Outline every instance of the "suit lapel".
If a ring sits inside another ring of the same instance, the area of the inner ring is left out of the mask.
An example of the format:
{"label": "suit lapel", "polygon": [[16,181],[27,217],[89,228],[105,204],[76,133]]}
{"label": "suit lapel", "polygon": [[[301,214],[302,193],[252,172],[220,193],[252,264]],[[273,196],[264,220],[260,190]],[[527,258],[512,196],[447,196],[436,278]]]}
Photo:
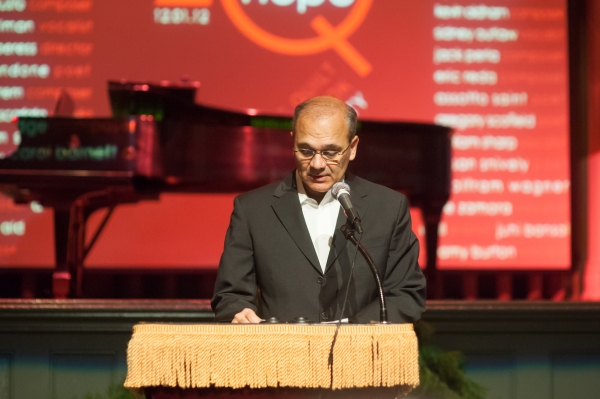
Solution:
{"label": "suit lapel", "polygon": [[274,197],[272,207],[281,222],[296,244],[315,269],[320,273],[323,273],[306,225],[300,204],[297,190],[295,187],[295,170],[292,175],[283,180],[274,192]]}
{"label": "suit lapel", "polygon": [[[368,209],[367,193],[364,188],[359,179],[349,172],[347,172],[345,181],[350,187],[352,200],[352,204],[362,220],[364,219]],[[341,206],[337,221],[332,244],[326,265],[325,273],[327,272],[344,249],[348,242],[339,229],[346,223],[347,219]]]}

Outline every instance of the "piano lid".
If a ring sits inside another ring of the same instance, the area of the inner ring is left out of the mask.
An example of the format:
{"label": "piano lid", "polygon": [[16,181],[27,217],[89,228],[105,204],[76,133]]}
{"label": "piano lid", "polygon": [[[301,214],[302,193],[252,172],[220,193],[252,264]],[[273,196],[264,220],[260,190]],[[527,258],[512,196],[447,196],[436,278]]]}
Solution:
{"label": "piano lid", "polygon": [[[107,184],[107,176],[126,176],[141,189],[154,189],[160,191],[235,192],[248,190],[282,178],[295,167],[292,146],[290,117],[259,115],[216,108],[193,103],[198,84],[179,84],[132,82],[108,82],[114,118],[20,118],[19,128],[22,132],[22,142],[17,153],[5,160],[0,160],[0,182],[18,182],[24,189],[28,184],[22,176],[41,177],[36,187],[48,182],[42,175],[88,177],[89,182],[103,175],[102,184]],[[450,193],[450,128],[428,124],[361,120],[357,127],[361,142],[357,158],[350,164],[350,170],[359,176],[407,193],[414,207],[433,202],[438,207],[447,201]]]}

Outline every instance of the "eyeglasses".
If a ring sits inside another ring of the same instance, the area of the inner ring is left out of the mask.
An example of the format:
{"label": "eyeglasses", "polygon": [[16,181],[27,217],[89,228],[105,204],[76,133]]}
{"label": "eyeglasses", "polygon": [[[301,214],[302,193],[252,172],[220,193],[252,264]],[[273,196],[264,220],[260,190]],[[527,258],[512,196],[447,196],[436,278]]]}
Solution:
{"label": "eyeglasses", "polygon": [[351,143],[341,152],[333,150],[329,150],[317,151],[312,149],[304,148],[300,148],[293,151],[296,153],[298,158],[302,160],[309,160],[313,158],[317,154],[321,155],[325,162],[333,164],[338,163],[340,159],[349,148]]}

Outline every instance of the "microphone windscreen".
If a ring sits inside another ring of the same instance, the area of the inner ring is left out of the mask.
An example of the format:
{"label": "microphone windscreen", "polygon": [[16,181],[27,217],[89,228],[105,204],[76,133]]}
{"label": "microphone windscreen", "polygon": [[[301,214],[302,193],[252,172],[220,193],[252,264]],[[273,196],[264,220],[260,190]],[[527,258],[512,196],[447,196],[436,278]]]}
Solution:
{"label": "microphone windscreen", "polygon": [[332,190],[332,196],[337,200],[340,194],[344,192],[350,195],[350,188],[348,184],[343,182],[338,182],[333,185]]}

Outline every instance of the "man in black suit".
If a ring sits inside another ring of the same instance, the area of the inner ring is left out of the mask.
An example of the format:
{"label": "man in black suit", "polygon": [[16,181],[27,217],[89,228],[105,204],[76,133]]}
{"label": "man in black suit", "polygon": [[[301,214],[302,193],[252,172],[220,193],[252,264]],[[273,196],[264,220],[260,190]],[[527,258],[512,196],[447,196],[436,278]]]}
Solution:
{"label": "man in black suit", "polygon": [[370,270],[362,257],[357,257],[345,311],[341,313],[355,247],[347,243],[339,229],[347,221],[339,204],[331,196],[331,187],[341,180],[350,185],[353,205],[361,217],[364,232],[361,241],[373,258],[382,281],[390,322],[415,322],[420,318],[425,306],[425,280],[418,264],[419,244],[412,231],[407,198],[398,192],[362,179],[346,171],[350,161],[356,157],[359,138],[356,134],[356,111],[341,101],[331,97],[316,97],[296,106],[291,132],[297,169],[283,180],[243,194],[235,198],[233,211],[219,267],[212,305],[216,320],[237,323],[256,323],[273,316],[284,322],[301,316],[313,322],[337,321],[340,317],[351,322],[365,323],[379,318],[378,291]]}

